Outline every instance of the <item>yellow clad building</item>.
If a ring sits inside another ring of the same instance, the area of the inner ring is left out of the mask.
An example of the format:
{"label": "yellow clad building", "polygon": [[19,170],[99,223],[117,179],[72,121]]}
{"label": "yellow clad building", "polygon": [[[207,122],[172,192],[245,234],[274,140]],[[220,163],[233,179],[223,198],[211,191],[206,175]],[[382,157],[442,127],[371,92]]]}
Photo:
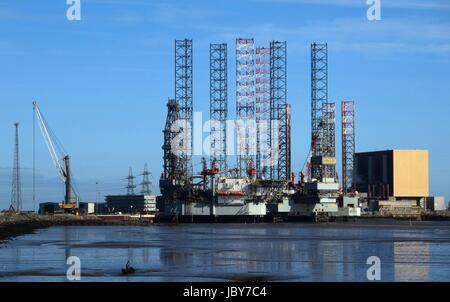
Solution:
{"label": "yellow clad building", "polygon": [[428,154],[428,150],[393,150],[393,177],[394,181],[393,186],[394,191],[392,196],[399,197],[429,197],[429,179],[428,170],[429,172]]}
{"label": "yellow clad building", "polygon": [[429,197],[429,171],[428,150],[387,150],[381,151],[357,153],[355,155],[353,182],[356,190],[360,192],[366,192],[369,197],[376,197],[383,198],[394,197],[398,199],[407,199],[411,198],[415,199]]}

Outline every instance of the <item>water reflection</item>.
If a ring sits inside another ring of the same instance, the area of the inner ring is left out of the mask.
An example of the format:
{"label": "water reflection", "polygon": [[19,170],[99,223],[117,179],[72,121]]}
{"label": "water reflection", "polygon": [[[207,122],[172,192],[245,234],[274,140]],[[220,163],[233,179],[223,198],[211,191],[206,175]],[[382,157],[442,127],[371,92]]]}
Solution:
{"label": "water reflection", "polygon": [[[378,256],[382,263],[382,281],[449,281],[450,271],[450,236],[447,223],[421,229],[403,228],[394,225],[383,229],[359,226],[295,224],[256,224],[250,225],[216,224],[212,225],[186,225],[172,226],[164,225],[147,227],[115,226],[84,227],[80,226],[54,227],[32,234],[19,237],[8,244],[0,253],[0,281],[17,280],[17,275],[23,275],[20,280],[35,280],[37,276],[49,276],[50,280],[62,280],[67,268],[66,257],[73,255],[80,257],[82,265],[82,273],[97,281],[121,280],[120,269],[129,259],[139,272],[136,277],[128,277],[129,280],[155,281],[206,280],[241,280],[248,277],[267,280],[314,281],[366,281],[367,257]],[[438,259],[440,263],[434,263],[432,259]]]}
{"label": "water reflection", "polygon": [[430,277],[429,274],[429,263],[430,259],[429,250],[429,244],[426,242],[394,242],[395,275],[395,279],[398,281],[428,281]]}

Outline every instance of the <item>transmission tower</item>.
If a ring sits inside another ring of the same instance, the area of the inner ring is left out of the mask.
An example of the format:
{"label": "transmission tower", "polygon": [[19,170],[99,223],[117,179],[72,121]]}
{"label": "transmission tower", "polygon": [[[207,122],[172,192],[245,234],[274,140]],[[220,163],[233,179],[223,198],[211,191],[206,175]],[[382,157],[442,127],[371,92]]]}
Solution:
{"label": "transmission tower", "polygon": [[328,103],[328,79],[327,56],[327,44],[312,43],[311,46],[311,157],[311,177],[320,180],[322,179],[322,135],[323,125],[322,108],[324,103]]}
{"label": "transmission tower", "polygon": [[323,126],[322,145],[322,154],[323,158],[322,163],[322,178],[335,179],[336,174],[335,169],[335,103],[323,103],[322,106]]}
{"label": "transmission tower", "polygon": [[256,160],[257,177],[266,179],[270,177],[270,167],[266,163],[270,155],[269,148],[267,143],[270,143],[269,131],[270,129],[270,48],[266,47],[257,47],[256,50],[256,128],[256,145],[257,149]]}
{"label": "transmission tower", "polygon": [[184,39],[184,40],[175,40],[175,99],[179,107],[179,117],[181,120],[186,122],[185,127],[183,127],[184,135],[183,140],[182,161],[181,165],[185,176],[187,177],[192,174],[192,170],[193,130],[193,44],[192,40]]}
{"label": "transmission tower", "polygon": [[152,174],[148,171],[148,167],[147,162],[144,167],[144,170],[142,174],[143,178],[143,182],[141,183],[142,187],[141,194],[146,195],[148,195],[152,193],[150,187],[152,183],[151,182],[148,177]]}
{"label": "transmission tower", "polygon": [[13,172],[12,180],[11,203],[11,209],[17,212],[20,212],[22,208],[21,185],[20,169],[19,150],[19,124],[15,122],[15,145],[14,149]]}
{"label": "transmission tower", "polygon": [[255,54],[254,39],[238,38],[236,41],[236,117],[237,147],[237,167],[240,175],[245,177],[248,167],[253,164],[256,151],[256,142],[254,134],[255,130],[255,75]]}
{"label": "transmission tower", "polygon": [[354,152],[355,154],[355,106],[354,101],[347,101],[343,100],[341,104],[342,130],[342,183],[344,192],[351,190],[353,186]]}
{"label": "transmission tower", "polygon": [[286,180],[290,178],[290,147],[288,144],[288,119],[287,112],[288,108],[287,99],[287,67],[286,42],[274,41],[270,43],[270,111],[271,130],[270,132],[271,138],[271,143],[276,144],[276,140],[272,139],[273,135],[277,135],[278,139],[278,145],[272,146],[270,151],[277,150],[278,155],[271,169],[271,178],[275,180]]}
{"label": "transmission tower", "polygon": [[227,137],[226,126],[228,111],[227,78],[227,44],[223,43],[224,44],[210,44],[210,107],[211,129],[211,165],[214,161],[219,171],[220,175],[226,175],[227,171]]}
{"label": "transmission tower", "polygon": [[132,168],[130,166],[129,170],[129,174],[127,178],[126,178],[128,181],[128,185],[126,187],[127,191],[127,195],[135,195],[134,189],[137,187],[134,185],[134,181],[135,177],[132,172]]}

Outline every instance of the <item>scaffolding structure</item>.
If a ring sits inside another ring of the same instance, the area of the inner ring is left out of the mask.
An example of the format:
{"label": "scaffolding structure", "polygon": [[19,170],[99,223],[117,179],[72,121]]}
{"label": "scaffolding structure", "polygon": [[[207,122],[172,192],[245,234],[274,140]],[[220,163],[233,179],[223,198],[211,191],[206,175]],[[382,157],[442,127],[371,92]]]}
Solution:
{"label": "scaffolding structure", "polygon": [[256,47],[256,105],[255,112],[256,122],[256,146],[257,150],[256,159],[256,163],[257,177],[265,179],[270,177],[270,167],[266,163],[270,156],[269,142],[270,138],[269,136],[270,122],[270,47]]}
{"label": "scaffolding structure", "polygon": [[344,192],[347,192],[353,189],[353,175],[354,165],[355,143],[355,106],[354,101],[349,101],[343,100],[341,103],[342,134],[342,184]]}
{"label": "scaffolding structure", "polygon": [[[286,155],[287,161],[286,165],[289,167],[289,171],[285,172],[289,174],[289,179],[291,179],[293,174],[291,170],[291,126],[292,120],[291,116],[292,112],[291,105],[288,103],[286,106],[286,147],[287,145],[286,151]],[[295,174],[294,172],[294,176],[295,178]]]}
{"label": "scaffolding structure", "polygon": [[[271,151],[277,153],[277,157],[272,153],[271,159],[275,161],[271,167],[271,179],[276,180],[289,180],[291,172],[290,148],[288,140],[288,118],[287,114],[288,110],[287,97],[287,57],[286,53],[287,47],[286,42],[274,41],[270,43],[270,123]],[[275,134],[278,139],[273,138]]]}
{"label": "scaffolding structure", "polygon": [[310,171],[310,177],[314,179],[321,180],[323,176],[322,173],[322,160],[323,152],[322,147],[323,143],[323,113],[322,109],[324,104],[328,103],[328,71],[327,44],[312,43],[311,46],[311,148]]}
{"label": "scaffolding structure", "polygon": [[322,146],[322,179],[331,179],[335,180],[336,176],[335,165],[336,164],[335,159],[336,158],[335,149],[335,103],[323,103],[322,107],[323,125]]}
{"label": "scaffolding structure", "polygon": [[14,123],[15,131],[15,140],[14,151],[13,166],[12,183],[11,198],[11,202],[10,209],[19,213],[22,209],[21,183],[20,168],[19,145],[19,123]]}
{"label": "scaffolding structure", "polygon": [[165,180],[177,180],[181,178],[183,172],[180,168],[180,159],[173,148],[174,147],[178,148],[180,146],[174,146],[174,139],[179,133],[172,128],[172,124],[173,126],[179,118],[179,107],[177,102],[173,99],[169,99],[167,105],[167,113],[165,127],[163,131],[164,137],[163,149],[164,155],[163,173],[162,178]]}
{"label": "scaffolding structure", "polygon": [[175,99],[179,107],[179,118],[186,124],[182,128],[183,133],[181,161],[181,167],[186,177],[193,175],[192,164],[193,136],[193,43],[191,39],[175,40]]}
{"label": "scaffolding structure", "polygon": [[236,41],[236,121],[237,143],[237,167],[239,176],[246,176],[248,168],[254,164],[256,151],[255,126],[255,47],[253,38],[238,38]]}
{"label": "scaffolding structure", "polygon": [[227,66],[227,46],[226,42],[221,44],[210,44],[210,100],[211,136],[211,166],[214,162],[219,171],[219,174],[223,176],[227,175],[227,138],[226,125],[228,113],[228,107]]}

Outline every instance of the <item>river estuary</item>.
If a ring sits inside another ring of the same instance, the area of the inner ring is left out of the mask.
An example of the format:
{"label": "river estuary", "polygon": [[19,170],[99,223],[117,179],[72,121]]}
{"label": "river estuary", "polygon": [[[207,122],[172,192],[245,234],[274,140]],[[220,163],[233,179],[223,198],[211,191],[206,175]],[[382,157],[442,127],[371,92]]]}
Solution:
{"label": "river estuary", "polygon": [[[65,260],[71,256],[77,256],[80,260],[81,281],[250,281],[254,280],[269,281],[367,281],[367,272],[373,263],[367,264],[367,258],[375,256],[380,260],[380,281],[450,281],[450,222],[379,222],[365,221],[352,224],[341,223],[325,224],[292,223],[268,224],[194,224],[139,226],[58,226],[38,230],[34,233],[20,236],[0,244],[0,281],[67,281],[66,272],[69,267]],[[136,270],[136,274],[125,276],[120,274],[128,259]]]}

